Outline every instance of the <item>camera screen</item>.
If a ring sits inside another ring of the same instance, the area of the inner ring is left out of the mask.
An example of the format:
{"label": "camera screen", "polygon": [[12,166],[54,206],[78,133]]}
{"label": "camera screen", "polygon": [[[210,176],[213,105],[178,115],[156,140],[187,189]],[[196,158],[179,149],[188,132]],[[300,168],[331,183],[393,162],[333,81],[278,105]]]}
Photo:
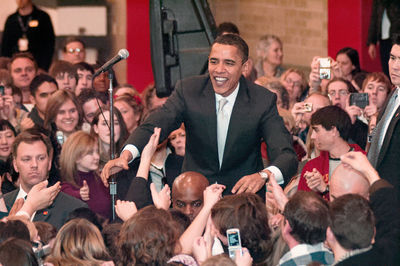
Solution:
{"label": "camera screen", "polygon": [[230,232],[228,235],[228,245],[231,246],[235,246],[233,247],[240,246],[239,233],[237,232]]}

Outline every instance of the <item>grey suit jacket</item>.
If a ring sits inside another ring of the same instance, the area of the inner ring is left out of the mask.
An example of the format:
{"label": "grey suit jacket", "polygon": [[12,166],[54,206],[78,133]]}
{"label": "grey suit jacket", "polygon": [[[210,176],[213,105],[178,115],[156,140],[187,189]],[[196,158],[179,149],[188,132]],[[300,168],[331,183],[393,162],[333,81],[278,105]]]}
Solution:
{"label": "grey suit jacket", "polygon": [[[52,204],[48,207],[44,209],[37,211],[34,217],[33,221],[42,221],[50,223],[54,226],[59,230],[64,224],[70,212],[78,208],[84,207],[88,209],[88,205],[82,201],[79,200],[62,192],[59,192]],[[4,195],[4,199],[8,210],[10,210],[14,203],[19,192],[19,188]]]}
{"label": "grey suit jacket", "polygon": [[[378,172],[381,178],[388,180],[397,190],[400,198],[400,165],[399,161],[400,155],[400,122],[399,124],[400,116],[400,106],[394,114],[390,122],[386,132],[378,158],[376,169]],[[381,111],[378,120],[382,118],[388,102],[394,91],[388,96],[385,106]]]}
{"label": "grey suit jacket", "polygon": [[182,171],[194,171],[199,172],[206,176],[212,184],[216,182],[227,186],[225,192],[229,193],[234,184],[243,176],[255,173],[263,168],[260,149],[261,140],[266,141],[268,154],[271,165],[277,166],[281,170],[286,182],[296,172],[298,161],[292,146],[291,137],[277,111],[276,104],[276,95],[264,88],[253,83],[249,83],[242,75],[239,90],[231,115],[221,168],[219,166],[217,142],[217,121],[215,95],[209,76],[205,75],[188,78],[179,83],[165,104],[158,110],[150,115],[132,134],[125,143],[135,145],[141,152],[148,141],[155,126],[162,128],[160,141],[162,141],[183,122],[186,129],[186,151]]}

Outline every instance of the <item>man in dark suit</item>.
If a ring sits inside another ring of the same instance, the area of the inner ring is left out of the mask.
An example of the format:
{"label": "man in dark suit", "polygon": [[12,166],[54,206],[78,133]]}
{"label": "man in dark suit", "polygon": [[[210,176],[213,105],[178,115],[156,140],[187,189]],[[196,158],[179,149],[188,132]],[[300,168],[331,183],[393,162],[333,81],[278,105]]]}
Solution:
{"label": "man in dark suit", "polygon": [[[19,134],[15,140],[13,146],[13,165],[15,169],[19,174],[20,188],[4,195],[4,199],[8,210],[10,210],[15,201],[21,198],[25,198],[33,186],[47,179],[49,171],[51,167],[51,159],[53,151],[50,140],[44,135],[33,129],[29,129]],[[44,209],[37,211],[34,215],[33,221],[44,221],[54,225],[58,230],[64,224],[69,213],[75,209],[83,207],[87,208],[87,204],[60,191],[51,205]]]}
{"label": "man in dark suit", "polygon": [[[282,184],[293,176],[297,168],[297,159],[291,144],[291,137],[277,111],[276,104],[276,96],[264,88],[247,81],[241,74],[248,68],[248,45],[238,35],[228,34],[217,38],[211,48],[208,65],[209,74],[185,79],[176,86],[175,90],[164,105],[158,110],[151,114],[130,136],[120,157],[107,163],[103,170],[102,175],[103,182],[107,183],[108,176],[122,169],[128,169],[128,162],[137,157],[148,141],[155,127],[161,127],[161,134],[160,141],[162,141],[183,122],[186,130],[186,150],[182,171],[196,171],[206,176],[211,184],[218,183],[226,186],[225,193],[258,192],[262,187],[272,172]],[[263,170],[260,148],[261,140],[266,142],[270,166]]]}
{"label": "man in dark suit", "polygon": [[388,180],[400,193],[400,166],[399,162],[400,154],[400,125],[399,121],[400,117],[400,99],[399,95],[400,77],[400,35],[394,36],[389,62],[389,70],[391,81],[396,87],[389,96],[386,103],[379,116],[377,125],[374,131],[370,148],[368,152],[368,157],[371,163],[376,169],[381,177],[382,178]]}
{"label": "man in dark suit", "polygon": [[391,0],[373,0],[371,11],[370,25],[369,27],[367,44],[368,46],[368,52],[372,60],[376,58],[376,45],[379,44],[380,55],[382,68],[382,71],[387,75],[389,74],[387,62],[388,63],[391,46],[391,38],[396,34],[400,34],[400,19],[398,15],[400,11],[400,2]]}

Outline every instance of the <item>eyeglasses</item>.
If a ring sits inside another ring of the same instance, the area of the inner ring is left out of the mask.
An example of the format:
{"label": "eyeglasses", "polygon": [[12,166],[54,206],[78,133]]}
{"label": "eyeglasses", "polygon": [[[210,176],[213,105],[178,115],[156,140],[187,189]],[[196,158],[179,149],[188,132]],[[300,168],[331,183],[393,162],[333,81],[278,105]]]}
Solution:
{"label": "eyeglasses", "polygon": [[[348,95],[349,92],[345,90],[341,90],[339,91],[338,92],[339,96],[344,96]],[[332,90],[333,91],[328,92],[328,95],[332,97],[335,97],[336,95],[336,91]]]}
{"label": "eyeglasses", "polygon": [[67,49],[67,52],[70,53],[74,53],[74,52],[78,53],[83,52],[83,49],[77,48],[73,49],[75,48],[71,48]]}
{"label": "eyeglasses", "polygon": [[302,86],[301,82],[297,81],[294,81],[290,79],[286,79],[285,81],[290,85],[293,85],[295,87],[300,87]]}

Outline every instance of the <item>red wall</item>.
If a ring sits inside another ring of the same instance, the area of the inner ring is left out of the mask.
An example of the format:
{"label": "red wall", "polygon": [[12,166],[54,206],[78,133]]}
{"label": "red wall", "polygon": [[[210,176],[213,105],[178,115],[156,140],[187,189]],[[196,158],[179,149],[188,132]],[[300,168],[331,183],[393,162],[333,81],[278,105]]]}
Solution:
{"label": "red wall", "polygon": [[372,72],[373,71],[381,71],[379,54],[373,62],[368,55],[368,47],[366,46],[371,10],[372,0],[328,0],[328,54],[333,58],[335,58],[337,51],[344,47],[349,46],[356,49],[359,53],[360,57],[360,61],[362,69]]}
{"label": "red wall", "polygon": [[138,91],[142,91],[149,83],[153,81],[153,76],[151,62],[150,42],[149,19],[149,0],[126,0],[127,10],[127,48],[130,53],[130,56],[127,61],[127,82],[133,85]]}

